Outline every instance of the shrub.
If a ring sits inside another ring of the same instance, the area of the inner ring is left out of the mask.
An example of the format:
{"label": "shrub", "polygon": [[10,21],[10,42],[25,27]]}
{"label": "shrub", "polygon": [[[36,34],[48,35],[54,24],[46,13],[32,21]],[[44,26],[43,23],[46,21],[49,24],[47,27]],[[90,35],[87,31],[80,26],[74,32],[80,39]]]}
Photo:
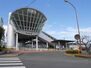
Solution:
{"label": "shrub", "polygon": [[0,42],[1,44],[1,40],[4,35],[4,27],[3,29],[0,25]]}
{"label": "shrub", "polygon": [[0,51],[5,51],[7,49],[5,48],[0,48]]}
{"label": "shrub", "polygon": [[68,54],[77,54],[82,52],[79,50],[66,50],[68,51],[64,51]]}
{"label": "shrub", "polygon": [[0,51],[2,51],[6,49],[6,45],[0,45]]}

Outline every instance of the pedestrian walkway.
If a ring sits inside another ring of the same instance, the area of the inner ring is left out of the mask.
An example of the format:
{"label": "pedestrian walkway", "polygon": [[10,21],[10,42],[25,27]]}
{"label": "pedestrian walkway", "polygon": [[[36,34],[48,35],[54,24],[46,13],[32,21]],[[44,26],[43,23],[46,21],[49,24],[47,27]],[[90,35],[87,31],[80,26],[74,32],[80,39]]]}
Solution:
{"label": "pedestrian walkway", "polygon": [[18,57],[0,57],[0,68],[26,68]]}

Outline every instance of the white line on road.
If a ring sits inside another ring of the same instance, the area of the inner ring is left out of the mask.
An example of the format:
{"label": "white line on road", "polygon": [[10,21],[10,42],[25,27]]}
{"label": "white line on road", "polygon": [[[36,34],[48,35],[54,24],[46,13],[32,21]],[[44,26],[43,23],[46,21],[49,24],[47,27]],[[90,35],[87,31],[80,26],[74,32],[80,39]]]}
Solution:
{"label": "white line on road", "polygon": [[0,67],[1,68],[27,68],[24,66],[13,66],[15,67],[12,66],[10,67]]}
{"label": "white line on road", "polygon": [[18,57],[4,57],[0,58],[0,68],[26,68],[23,64]]}
{"label": "white line on road", "polygon": [[21,60],[18,58],[0,58],[0,60]]}
{"label": "white line on road", "polygon": [[1,63],[0,65],[23,65],[23,63],[3,63],[5,64]]}
{"label": "white line on road", "polygon": [[0,63],[3,62],[20,62],[22,61],[18,61],[14,60],[15,61],[0,61]]}

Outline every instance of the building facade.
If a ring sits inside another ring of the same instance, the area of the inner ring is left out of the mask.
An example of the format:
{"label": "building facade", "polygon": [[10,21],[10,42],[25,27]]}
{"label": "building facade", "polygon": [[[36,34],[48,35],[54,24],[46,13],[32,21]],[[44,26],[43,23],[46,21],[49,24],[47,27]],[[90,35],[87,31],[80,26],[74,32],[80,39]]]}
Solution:
{"label": "building facade", "polygon": [[37,50],[42,48],[43,49],[48,48],[46,49],[51,48],[56,48],[61,49],[63,47],[67,48],[67,44],[68,42],[72,42],[74,41],[62,40],[57,40],[57,39],[42,31],[42,29],[44,25],[44,23],[47,19],[44,14],[37,10],[33,8],[23,7],[25,8],[20,8],[14,11],[9,13],[8,23],[7,38],[7,48],[13,48],[13,47],[17,49],[15,50],[18,50],[22,48],[35,49]]}
{"label": "building facade", "polygon": [[31,8],[25,8],[27,7],[23,8],[20,8],[14,11],[9,13],[8,26],[8,31],[7,36],[8,34],[7,44],[7,48],[11,48],[15,46],[17,51],[18,49],[19,51],[19,43],[22,44],[23,44],[23,41],[25,43],[32,40],[32,38],[35,39],[36,45],[35,43],[35,48],[38,49],[38,36],[41,31],[45,21],[47,20],[43,13],[42,13],[39,11],[35,9]]}

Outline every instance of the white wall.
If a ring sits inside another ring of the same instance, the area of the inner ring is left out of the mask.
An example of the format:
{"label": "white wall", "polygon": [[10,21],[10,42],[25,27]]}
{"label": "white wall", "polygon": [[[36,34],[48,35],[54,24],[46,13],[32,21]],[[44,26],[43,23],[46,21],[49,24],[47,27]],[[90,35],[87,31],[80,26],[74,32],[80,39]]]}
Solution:
{"label": "white wall", "polygon": [[15,35],[13,27],[10,23],[11,22],[10,19],[11,13],[9,13],[8,25],[7,36],[7,48],[13,48],[11,47],[15,46]]}
{"label": "white wall", "polygon": [[7,39],[7,48],[13,48],[11,47],[15,46],[15,34],[13,28],[11,24],[8,25],[8,26]]}

